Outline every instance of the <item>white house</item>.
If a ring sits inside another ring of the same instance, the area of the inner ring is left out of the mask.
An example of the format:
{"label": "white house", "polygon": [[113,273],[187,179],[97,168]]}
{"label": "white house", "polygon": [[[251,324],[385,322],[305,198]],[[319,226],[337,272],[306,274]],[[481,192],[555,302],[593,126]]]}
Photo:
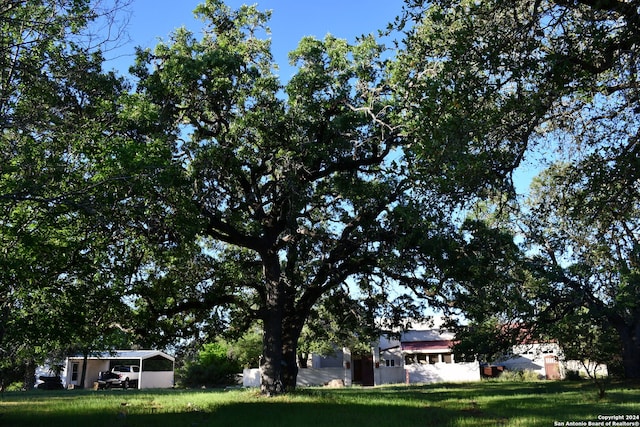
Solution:
{"label": "white house", "polygon": [[97,380],[101,371],[108,371],[116,365],[139,365],[139,379],[137,387],[141,389],[145,388],[171,388],[174,384],[174,372],[175,358],[160,351],[152,350],[119,350],[110,352],[105,352],[90,355],[87,359],[87,366],[84,384],[80,384],[84,361],[83,356],[76,356],[68,357],[65,361],[61,375],[62,380],[65,387],[78,386],[85,388],[91,388]]}
{"label": "white house", "polygon": [[560,379],[564,377],[564,373],[561,369],[560,361],[562,357],[561,347],[555,342],[534,342],[530,343],[524,343],[513,347],[511,353],[496,363],[498,365],[507,370],[514,371],[527,371],[535,373],[539,378],[554,379]]}
{"label": "white house", "polygon": [[[599,376],[608,376],[607,365],[598,365],[588,361],[566,360],[561,347],[558,343],[553,341],[547,342],[526,342],[512,347],[511,353],[491,364],[503,370],[518,371],[527,371],[532,372],[540,378],[551,379],[564,379],[569,371],[574,371],[584,376],[596,374]],[[492,373],[495,375],[495,368]]]}
{"label": "white house", "polygon": [[456,361],[451,348],[455,342],[453,333],[441,328],[416,328],[402,333],[396,338],[381,337],[377,348],[374,353],[376,360],[374,374],[376,378],[375,384],[408,383],[465,382],[481,380],[478,362],[460,362]]}
{"label": "white house", "polygon": [[[468,382],[481,380],[481,376],[497,376],[504,370],[534,372],[539,378],[554,379],[565,378],[567,372],[576,371],[585,376],[587,370],[600,376],[607,376],[607,367],[587,362],[565,360],[560,345],[555,342],[533,342],[525,340],[522,344],[513,347],[511,353],[487,366],[480,367],[478,362],[457,362],[451,349],[456,340],[453,333],[441,327],[418,326],[413,329],[399,333],[381,336],[378,342],[373,345],[369,354],[353,354],[347,349],[337,350],[335,355],[331,357],[313,355],[308,368],[299,368],[297,384],[302,386],[327,384],[330,380],[341,380],[347,387],[353,384],[367,386],[404,383]],[[260,385],[260,369],[246,369],[244,373],[243,386],[251,387]]]}
{"label": "white house", "polygon": [[[299,368],[296,384],[301,386],[325,384],[332,380],[341,380],[347,386],[354,385],[372,386],[376,385],[406,383],[463,382],[480,380],[480,372],[478,363],[456,363],[451,350],[454,340],[453,334],[445,330],[430,328],[409,330],[394,338],[384,335],[372,346],[370,354],[353,354],[347,349],[337,350],[334,356],[326,357],[313,354],[309,368]],[[243,373],[243,386],[256,387],[260,385],[260,376],[259,369],[245,369]]]}

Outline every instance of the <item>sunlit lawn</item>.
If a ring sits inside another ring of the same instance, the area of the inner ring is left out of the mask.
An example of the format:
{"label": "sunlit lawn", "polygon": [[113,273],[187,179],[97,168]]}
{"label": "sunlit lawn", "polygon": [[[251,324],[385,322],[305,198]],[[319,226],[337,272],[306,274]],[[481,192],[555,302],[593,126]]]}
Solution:
{"label": "sunlit lawn", "polygon": [[52,392],[42,391],[5,393],[0,399],[0,426],[12,427],[33,426],[61,427],[78,426],[125,426],[129,427],[200,426],[322,426],[333,427],[352,426],[397,427],[429,426],[553,426],[555,422],[598,421],[598,415],[640,415],[640,384],[620,383],[610,386],[605,399],[598,399],[595,389],[587,382],[541,382],[524,383],[506,382],[364,388],[357,387],[338,389],[306,388],[286,396],[275,398],[262,397],[254,390],[214,391],[151,390],[67,391]]}

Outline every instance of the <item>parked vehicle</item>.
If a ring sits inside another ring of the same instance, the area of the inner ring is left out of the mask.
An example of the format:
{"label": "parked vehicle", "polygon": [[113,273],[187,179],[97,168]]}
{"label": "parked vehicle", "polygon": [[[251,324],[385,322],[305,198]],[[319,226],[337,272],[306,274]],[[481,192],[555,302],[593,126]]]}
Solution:
{"label": "parked vehicle", "polygon": [[130,387],[137,388],[139,382],[140,370],[139,366],[135,365],[119,365],[114,367],[109,371],[100,372],[98,380],[98,389],[108,389],[114,387],[121,387],[126,390]]}
{"label": "parked vehicle", "polygon": [[61,376],[39,376],[38,379],[43,382],[37,384],[37,388],[43,390],[60,390],[64,388],[62,383]]}

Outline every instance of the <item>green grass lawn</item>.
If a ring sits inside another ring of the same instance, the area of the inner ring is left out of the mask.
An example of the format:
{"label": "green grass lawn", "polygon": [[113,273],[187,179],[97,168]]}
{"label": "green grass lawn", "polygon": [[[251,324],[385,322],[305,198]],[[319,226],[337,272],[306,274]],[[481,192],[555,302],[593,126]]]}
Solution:
{"label": "green grass lawn", "polygon": [[640,416],[640,384],[618,383],[610,386],[604,399],[598,399],[596,389],[587,382],[526,382],[483,382],[467,384],[442,384],[418,386],[392,386],[369,388],[356,387],[339,389],[305,388],[285,396],[274,398],[261,397],[255,390],[216,391],[212,390],[177,390],[41,391],[4,393],[0,399],[0,427],[46,426],[51,427],[92,426],[152,427],[247,426],[268,426],[279,427],[298,426],[337,427],[348,426],[401,427],[424,426],[550,426],[583,422],[597,422],[600,415]]}

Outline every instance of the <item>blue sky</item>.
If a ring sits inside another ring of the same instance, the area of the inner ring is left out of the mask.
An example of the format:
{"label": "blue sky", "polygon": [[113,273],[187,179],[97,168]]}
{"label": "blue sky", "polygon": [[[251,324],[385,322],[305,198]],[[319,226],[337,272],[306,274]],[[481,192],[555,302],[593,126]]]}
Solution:
{"label": "blue sky", "polygon": [[[281,77],[286,80],[289,76],[287,54],[297,46],[299,40],[305,36],[315,36],[321,39],[328,33],[352,42],[358,36],[364,33],[375,33],[378,29],[382,29],[400,13],[404,0],[271,0],[253,1],[229,0],[225,3],[234,9],[243,4],[256,4],[260,10],[272,10],[272,17],[270,23],[273,54],[276,62],[281,68]],[[193,9],[202,1],[196,0],[132,0],[130,7],[131,15],[127,30],[131,41],[118,50],[119,60],[110,62],[111,66],[120,69],[124,72],[133,61],[134,46],[151,47],[156,45],[159,38],[166,39],[174,29],[183,26],[195,32],[200,23],[193,16]]]}

